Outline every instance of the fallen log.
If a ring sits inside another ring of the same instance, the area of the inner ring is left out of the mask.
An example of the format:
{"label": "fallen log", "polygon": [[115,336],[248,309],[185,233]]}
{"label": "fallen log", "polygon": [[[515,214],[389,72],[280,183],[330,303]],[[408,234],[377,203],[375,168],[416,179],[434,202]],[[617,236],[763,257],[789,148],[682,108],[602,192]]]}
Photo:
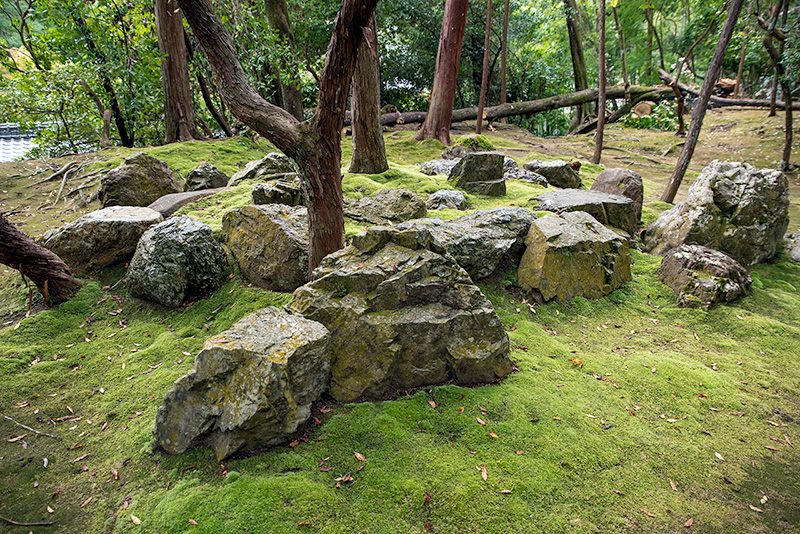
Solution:
{"label": "fallen log", "polygon": [[[520,115],[527,115],[550,110],[576,106],[597,100],[598,96],[598,89],[588,89],[577,92],[553,96],[537,100],[503,104],[484,108],[485,119],[491,122],[501,118]],[[423,123],[428,112],[413,111],[415,112],[391,113],[381,115],[380,120],[381,126],[391,126],[407,123]],[[659,100],[670,96],[673,92],[667,87],[653,87],[631,86],[630,91],[631,95],[634,100],[643,95],[652,95],[653,99]],[[472,107],[454,110],[452,114],[452,122],[459,122],[478,119],[478,107]],[[621,86],[615,86],[607,88],[607,99],[620,99],[625,97],[625,88]],[[350,115],[347,111],[345,118],[345,125],[350,125]]]}
{"label": "fallen log", "polygon": [[[739,99],[723,98],[716,96],[711,96],[710,101],[715,105],[721,107],[729,107],[733,106],[742,107],[770,108],[770,100],[746,99]],[[699,91],[692,89],[684,84],[679,82],[678,87],[681,91],[692,95],[696,97],[699,96]],[[665,70],[659,68],[659,77],[665,84],[670,85],[673,79]],[[786,105],[782,102],[776,102],[776,109],[784,109]],[[800,102],[796,102],[792,104],[792,110],[800,110]]]}

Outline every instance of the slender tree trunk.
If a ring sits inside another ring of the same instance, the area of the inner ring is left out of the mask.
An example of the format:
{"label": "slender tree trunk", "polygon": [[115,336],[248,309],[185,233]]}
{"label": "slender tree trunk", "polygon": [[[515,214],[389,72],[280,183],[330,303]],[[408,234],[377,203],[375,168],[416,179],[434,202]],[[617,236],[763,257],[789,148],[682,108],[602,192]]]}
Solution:
{"label": "slender tree trunk", "polygon": [[698,99],[694,104],[689,131],[669,183],[661,198],[662,202],[672,203],[680,186],[696,146],[708,104],[717,76],[719,72],[739,14],[744,0],[731,0],[726,20],[717,45],[714,52]]}
{"label": "slender tree trunk", "polygon": [[[567,26],[573,70],[575,91],[578,92],[588,88],[588,78],[584,53],[582,32],[578,16],[579,11],[576,0],[564,0]],[[591,113],[589,104],[585,104],[576,108],[576,112],[572,127],[569,130],[573,130],[581,125],[585,117]]]}
{"label": "slender tree trunk", "polygon": [[32,280],[47,301],[60,302],[68,299],[77,292],[81,285],[79,281],[72,276],[69,267],[56,255],[44,247],[38,244],[29,237],[15,228],[4,216],[0,213],[0,262],[19,271],[24,276]]}
{"label": "slender tree trunk", "polygon": [[746,57],[747,35],[747,31],[746,29],[743,37],[740,60],[737,72],[736,83],[735,89],[734,96],[738,98],[742,95],[743,74],[745,61]]}
{"label": "slender tree trunk", "polygon": [[486,95],[488,86],[489,72],[489,64],[491,37],[492,0],[488,0],[485,30],[484,54],[480,95],[479,99],[478,114],[476,125],[476,134],[481,135],[483,110],[486,100]]}
{"label": "slender tree trunk", "polygon": [[215,13],[211,0],[177,0],[201,45],[213,70],[216,82],[231,111],[243,122],[268,139],[278,148],[297,162],[302,172],[304,192],[309,213],[309,277],[324,256],[341,248],[344,243],[344,223],[341,178],[341,134],[350,83],[364,27],[368,25],[378,0],[344,0],[333,25],[326,61],[321,75],[318,103],[314,117],[301,123],[286,111],[265,101],[249,83],[239,61],[232,37]]}
{"label": "slender tree trunk", "polygon": [[645,72],[647,79],[647,83],[652,83],[652,56],[653,28],[651,22],[652,7],[649,6],[644,9],[644,15],[647,22],[646,58],[646,68]]}
{"label": "slender tree trunk", "polygon": [[[281,77],[281,72],[286,71],[293,67],[287,60],[275,66],[276,75],[280,90],[282,107],[299,120],[303,121],[303,102],[302,93],[297,82],[286,83]],[[295,41],[293,32],[290,25],[286,0],[266,0],[267,16],[271,28],[277,31],[279,36],[291,50],[295,50]],[[295,79],[297,73],[293,72]]]}
{"label": "slender tree trunk", "polygon": [[165,130],[164,143],[168,143],[206,138],[196,128],[188,71],[187,51],[184,37],[183,18],[175,0],[154,0],[159,51],[161,55],[161,69],[164,98]]}
{"label": "slender tree trunk", "polygon": [[616,6],[612,6],[612,10],[619,39],[620,51],[621,66],[624,86],[626,87],[626,93],[625,100],[627,104],[631,104],[630,92],[629,94],[630,83],[627,65],[625,43],[623,31],[620,22],[618,12]]}
{"label": "slender tree trunk", "polygon": [[377,27],[374,13],[369,24],[369,31],[360,45],[353,75],[351,94],[353,153],[349,169],[351,173],[378,174],[388,170],[382,129],[379,123],[380,113],[380,89]]}
{"label": "slender tree trunk", "polygon": [[[501,44],[501,79],[500,102],[501,105],[507,103],[508,99],[507,86],[507,58],[508,36],[508,26],[510,6],[510,0],[505,0],[502,31]],[[504,117],[500,122],[507,122]]]}
{"label": "slender tree trunk", "polygon": [[[774,66],[775,74],[775,82],[780,84],[784,96],[785,112],[785,142],[781,161],[779,165],[779,170],[784,171],[789,167],[791,155],[793,134],[793,120],[791,87],[785,71],[782,54],[783,50],[783,43],[786,38],[785,32],[777,27],[777,21],[782,8],[783,10],[783,26],[785,26],[789,4],[789,0],[779,0],[772,19],[768,27],[762,19],[758,19],[759,23],[766,32],[763,42]],[[779,49],[775,48],[774,42],[775,38],[780,41]],[[775,107],[771,107],[770,113],[771,115]],[[772,96],[775,101],[775,89]]]}
{"label": "slender tree trunk", "polygon": [[[196,75],[198,83],[204,103],[214,119],[223,131],[226,137],[231,137],[233,134],[229,123],[224,112],[224,105],[221,113],[218,109],[212,98],[208,85],[204,76],[200,65],[196,65]],[[184,30],[183,34],[189,62],[194,64],[194,46],[188,32]]]}
{"label": "slender tree trunk", "polygon": [[602,155],[605,118],[606,96],[606,54],[605,39],[606,35],[605,26],[606,25],[605,0],[600,0],[599,7],[599,17],[598,40],[599,56],[598,60],[599,66],[599,74],[598,87],[599,91],[597,121],[597,129],[595,139],[595,147],[592,159],[592,163],[599,164]]}
{"label": "slender tree trunk", "polygon": [[446,0],[442,28],[436,60],[436,65],[427,116],[419,132],[415,137],[416,140],[437,139],[447,146],[451,144],[449,134],[454,101],[457,87],[459,65],[465,29],[468,4],[468,0]]}

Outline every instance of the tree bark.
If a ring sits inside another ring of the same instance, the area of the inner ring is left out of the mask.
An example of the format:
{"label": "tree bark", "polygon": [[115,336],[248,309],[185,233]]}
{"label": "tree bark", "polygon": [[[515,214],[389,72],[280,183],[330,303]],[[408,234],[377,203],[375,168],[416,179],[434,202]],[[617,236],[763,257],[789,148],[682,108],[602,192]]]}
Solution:
{"label": "tree bark", "polygon": [[[612,9],[619,40],[621,65],[624,87],[630,88],[630,83],[628,73],[624,36],[616,6],[614,5]],[[626,94],[625,100],[627,104],[631,103],[630,94]]]}
{"label": "tree bark", "polygon": [[[723,98],[711,95],[710,102],[719,107],[742,107],[769,108],[772,103],[768,100],[746,99]],[[677,83],[681,92],[691,94],[696,97],[701,93],[681,83]],[[668,86],[672,84],[673,79],[666,71],[660,70],[659,75],[661,79]],[[785,104],[782,102],[777,102],[775,106],[779,109],[785,109]],[[792,103],[792,110],[800,110],[800,103]]]}
{"label": "tree bark", "polygon": [[[213,100],[204,75],[203,76],[201,65],[196,65],[196,75],[198,83],[204,103],[214,119],[223,131],[226,137],[231,137],[233,134],[229,123],[223,111],[218,110],[216,105]],[[188,32],[184,30],[183,35],[189,63],[194,63],[194,46]]]}
{"label": "tree bark", "polygon": [[605,0],[600,0],[598,37],[599,59],[598,57],[599,71],[598,90],[599,96],[598,98],[597,129],[595,137],[595,147],[592,159],[592,163],[599,165],[602,153],[605,119],[606,95],[606,67],[605,30],[606,17],[605,8]]}
{"label": "tree bark", "polygon": [[689,131],[669,183],[662,196],[660,201],[669,203],[673,202],[692,157],[699,135],[714,85],[723,61],[728,46],[735,27],[736,22],[744,0],[731,0],[726,20],[716,47],[713,54],[698,100],[694,104]]}
{"label": "tree bark", "polygon": [[746,57],[747,33],[748,33],[746,28],[744,34],[742,41],[742,45],[739,65],[737,70],[736,85],[734,93],[734,97],[740,97],[742,94],[743,74],[745,61]]}
{"label": "tree bark", "polygon": [[483,117],[483,111],[486,99],[486,95],[488,86],[489,70],[489,64],[491,35],[492,0],[488,0],[485,30],[484,52],[480,94],[479,98],[478,113],[476,124],[476,134],[481,135],[481,130]]}
{"label": "tree bark", "polygon": [[324,256],[341,248],[344,243],[344,224],[340,161],[341,157],[341,137],[350,83],[362,35],[362,28],[367,26],[378,0],[344,0],[334,23],[326,60],[321,76],[318,103],[314,116],[301,124],[290,113],[264,100],[249,83],[239,61],[232,37],[215,13],[211,0],[177,0],[201,45],[213,70],[217,85],[232,112],[244,123],[268,139],[280,150],[297,161],[302,173],[304,191],[309,212],[309,277]]}
{"label": "tree bark", "polygon": [[[574,76],[574,81],[575,91],[578,92],[588,89],[588,78],[584,53],[582,32],[579,21],[577,16],[579,11],[576,0],[564,0],[567,26],[570,45],[570,50]],[[589,103],[576,107],[576,113],[573,125],[570,129],[572,131],[581,125],[585,117],[591,114]]]}
{"label": "tree bark", "polygon": [[360,46],[352,80],[351,99],[353,152],[349,169],[350,173],[378,174],[388,170],[382,129],[379,123],[380,111],[380,89],[377,27],[374,13],[369,23],[369,32],[365,32],[365,37]]}
{"label": "tree bark", "polygon": [[[780,84],[784,98],[785,120],[785,142],[781,161],[779,165],[779,170],[784,171],[788,169],[790,162],[792,146],[793,132],[792,100],[791,89],[783,63],[783,43],[786,35],[777,28],[777,22],[781,9],[784,9],[783,24],[787,20],[788,0],[778,0],[771,23],[767,26],[762,19],[758,19],[759,23],[766,32],[763,42],[773,64],[775,73],[775,82]],[[780,41],[779,49],[775,48],[774,42],[775,38]],[[770,117],[774,114],[775,105],[770,107]],[[772,96],[774,102],[776,89]]]}
{"label": "tree bark", "polygon": [[[281,106],[297,119],[303,121],[303,102],[302,93],[297,82],[287,83],[281,77],[281,71],[287,71],[293,67],[287,60],[280,65],[276,65],[275,69],[281,96]],[[285,42],[290,50],[295,50],[295,41],[293,32],[290,25],[286,0],[266,0],[267,16],[270,27],[277,32],[281,40]]]}
{"label": "tree bark", "polygon": [[434,77],[427,114],[421,129],[415,137],[416,140],[437,139],[445,145],[451,145],[449,133],[452,120],[453,107],[458,80],[458,74],[461,51],[465,31],[468,0],[447,0],[445,6],[442,27],[436,61]]}
{"label": "tree bark", "polygon": [[38,244],[29,237],[15,228],[4,216],[0,213],[0,262],[19,271],[22,275],[31,279],[48,302],[60,302],[68,299],[77,292],[80,287],[80,282],[72,276],[69,267],[54,253]]}
{"label": "tree bark", "polygon": [[[508,102],[507,81],[507,59],[508,37],[508,27],[510,7],[510,0],[506,0],[504,7],[503,23],[501,41],[501,78],[500,101],[501,105]],[[507,122],[504,117],[500,122]]]}
{"label": "tree bark", "polygon": [[161,55],[161,68],[164,99],[165,129],[164,144],[206,138],[196,129],[191,91],[189,82],[187,52],[185,43],[182,16],[175,0],[155,0],[154,5],[159,51]]}

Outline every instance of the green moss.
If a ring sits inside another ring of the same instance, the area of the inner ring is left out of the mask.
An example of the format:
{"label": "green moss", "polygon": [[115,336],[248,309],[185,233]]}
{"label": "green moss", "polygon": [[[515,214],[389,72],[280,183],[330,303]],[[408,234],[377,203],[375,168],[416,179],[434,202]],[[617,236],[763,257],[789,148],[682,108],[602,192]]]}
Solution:
{"label": "green moss", "polygon": [[464,146],[468,148],[486,151],[493,151],[495,148],[491,141],[484,135],[466,135],[457,139],[454,144]]}

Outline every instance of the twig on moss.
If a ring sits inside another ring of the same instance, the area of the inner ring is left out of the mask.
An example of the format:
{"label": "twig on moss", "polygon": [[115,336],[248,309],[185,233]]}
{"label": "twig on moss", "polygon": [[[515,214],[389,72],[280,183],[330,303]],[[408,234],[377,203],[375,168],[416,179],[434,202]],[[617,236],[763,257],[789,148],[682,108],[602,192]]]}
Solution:
{"label": "twig on moss", "polygon": [[17,425],[37,434],[47,436],[56,439],[61,440],[64,439],[58,436],[43,432],[34,429],[30,427],[18,422],[7,415],[3,415],[4,418],[16,424]]}

